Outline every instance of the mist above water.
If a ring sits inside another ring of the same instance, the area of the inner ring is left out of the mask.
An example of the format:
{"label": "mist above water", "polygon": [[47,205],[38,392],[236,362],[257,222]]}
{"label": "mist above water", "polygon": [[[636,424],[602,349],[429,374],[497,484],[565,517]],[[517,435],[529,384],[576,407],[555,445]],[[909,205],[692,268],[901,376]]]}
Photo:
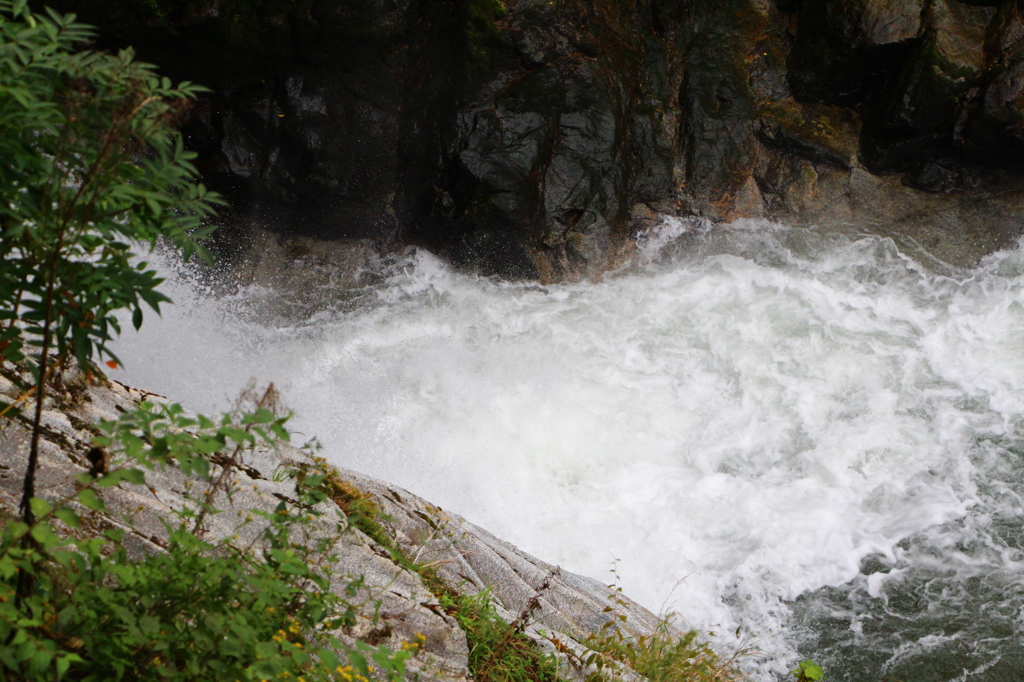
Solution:
{"label": "mist above water", "polygon": [[279,293],[253,288],[226,297],[205,294],[185,277],[171,276],[169,293],[178,304],[117,343],[127,370],[113,377],[170,396],[197,410],[222,410],[249,380],[274,381],[296,413],[294,428],[323,442],[328,459],[402,486],[555,564],[617,584],[651,609],[674,608],[692,625],[755,644],[765,652],[754,679],[783,673],[799,654],[824,661],[831,680],[873,680],[892,673],[909,680],[1008,679],[1023,667],[1024,596],[1022,422],[1024,411],[1024,253],[1001,251],[972,271],[953,270],[882,237],[793,229],[754,220],[712,228],[670,221],[642,240],[637,265],[599,282],[549,286],[504,283],[457,273],[422,250],[382,269],[379,282],[301,319],[281,313]]}

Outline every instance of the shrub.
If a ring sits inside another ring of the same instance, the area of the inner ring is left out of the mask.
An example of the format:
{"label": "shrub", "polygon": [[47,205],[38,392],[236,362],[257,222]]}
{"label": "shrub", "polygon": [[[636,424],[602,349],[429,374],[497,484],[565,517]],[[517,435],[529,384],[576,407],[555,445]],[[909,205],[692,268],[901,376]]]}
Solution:
{"label": "shrub", "polygon": [[120,330],[115,311],[129,309],[135,327],[142,325],[144,305],[156,310],[169,299],[156,289],[161,280],[145,263],[133,264],[133,244],[168,241],[189,257],[208,230],[201,225],[221,199],[195,182],[196,170],[174,126],[201,88],[185,82],[176,88],[135,60],[130,50],[114,55],[73,49],[92,35],[91,29],[53,11],[41,16],[28,11],[25,0],[0,0],[0,253],[0,360],[26,364],[33,378],[23,389],[35,395],[34,427],[20,510],[30,524],[41,414],[49,381],[72,356],[86,372],[105,357],[118,361],[106,344]]}
{"label": "shrub", "polygon": [[[100,360],[119,363],[107,344],[120,330],[115,312],[128,310],[137,329],[146,306],[156,311],[167,298],[158,291],[159,276],[132,255],[138,244],[168,243],[190,257],[209,228],[203,226],[221,199],[203,188],[175,126],[200,88],[187,82],[174,87],[126,51],[113,55],[74,49],[92,36],[91,29],[53,11],[35,15],[22,0],[0,0],[0,366],[21,385],[22,397],[0,406],[0,419],[21,419],[32,431],[18,516],[0,518],[0,680],[224,680],[401,678],[415,642],[398,652],[362,645],[344,646],[332,632],[355,621],[360,580],[350,580],[339,595],[326,572],[336,542],[349,525],[341,512],[329,533],[310,534],[331,491],[323,474],[290,467],[281,474],[295,484],[294,502],[282,501],[272,512],[253,510],[241,524],[262,523],[254,548],[235,547],[230,539],[208,540],[203,529],[248,453],[289,440],[270,388],[249,407],[218,418],[189,417],[180,406],[145,403],[102,427],[91,454],[93,470],[78,475],[74,495],[52,503],[34,496],[43,408],[71,360],[89,376]],[[174,467],[201,489],[167,522],[167,546],[149,555],[129,556],[116,529],[101,533],[83,528],[82,510],[104,511],[103,490],[122,484],[145,485],[148,470]],[[34,405],[32,417],[19,415],[22,404]]]}
{"label": "shrub", "polygon": [[559,682],[558,665],[553,656],[546,654],[522,632],[525,616],[522,623],[508,623],[500,618],[491,602],[490,591],[484,590],[475,595],[464,595],[449,589],[441,591],[439,598],[441,605],[455,618],[466,635],[470,650],[468,665],[475,679],[481,682]]}
{"label": "shrub", "polygon": [[618,679],[622,665],[638,673],[650,682],[727,682],[741,677],[733,659],[725,659],[718,655],[697,631],[678,632],[668,617],[660,621],[654,632],[647,635],[628,636],[611,621],[599,632],[583,641],[593,652],[583,659],[585,664],[597,670],[587,677],[588,682],[603,682]]}
{"label": "shrub", "polygon": [[[6,519],[0,534],[0,669],[20,680],[314,680],[403,679],[406,661],[417,649],[415,641],[396,653],[384,647],[346,646],[333,633],[352,624],[364,605],[353,601],[362,584],[359,578],[349,579],[340,591],[332,591],[330,573],[334,547],[350,525],[340,509],[334,521],[321,517],[330,492],[322,474],[309,473],[294,465],[281,470],[280,477],[295,483],[294,503],[282,501],[273,511],[252,510],[240,519],[238,531],[253,523],[262,527],[253,548],[236,547],[231,537],[210,541],[202,531],[204,519],[221,512],[216,502],[230,492],[230,481],[255,449],[274,447],[287,440],[285,420],[270,409],[275,397],[271,388],[248,410],[223,415],[219,420],[188,416],[179,405],[144,403],[112,423],[103,423],[97,445],[109,449],[110,465],[102,475],[79,474],[76,495],[54,504],[33,497],[34,523]],[[74,509],[105,510],[101,491],[119,483],[144,485],[147,470],[173,467],[200,483],[168,524],[165,550],[133,559],[124,548],[120,529],[73,540],[83,518]],[[19,586],[26,574],[32,577],[33,590],[19,597]],[[210,467],[209,455],[218,455],[219,465]]]}

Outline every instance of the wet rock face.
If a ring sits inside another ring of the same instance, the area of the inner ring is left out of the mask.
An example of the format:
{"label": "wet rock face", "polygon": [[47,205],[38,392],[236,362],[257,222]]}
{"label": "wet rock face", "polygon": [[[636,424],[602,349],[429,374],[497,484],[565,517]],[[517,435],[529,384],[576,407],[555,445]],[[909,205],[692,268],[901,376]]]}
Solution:
{"label": "wet rock face", "polygon": [[885,77],[920,31],[922,10],[925,0],[822,0],[804,2],[800,9],[790,76],[796,94],[801,98],[826,100],[836,104],[851,104],[862,100],[877,86],[876,79]]}
{"label": "wet rock face", "polygon": [[500,40],[494,52],[500,63],[489,75],[488,81],[468,98],[456,114],[454,136],[445,161],[443,184],[425,235],[449,251],[455,262],[506,275],[560,279],[579,275],[605,260],[612,232],[622,225],[631,192],[630,117],[638,99],[628,75],[635,73],[639,54],[628,36],[617,35],[606,13],[559,15],[542,3],[499,21]]}
{"label": "wet rock face", "polygon": [[904,170],[924,155],[935,157],[951,157],[966,139],[964,126],[973,113],[979,88],[984,86],[988,72],[984,46],[986,29],[995,14],[995,8],[974,7],[951,0],[934,0],[923,14],[921,33],[905,61],[878,95],[876,104],[866,114],[870,139],[866,147],[865,160],[871,168]]}
{"label": "wet rock face", "polygon": [[900,0],[804,2],[797,15],[793,50],[789,61],[789,79],[797,99],[847,106],[857,112],[864,121],[861,158],[868,169],[876,173],[907,172],[909,185],[927,188],[932,185],[921,174],[934,175],[935,166],[995,166],[1021,173],[1019,128],[1024,111],[1019,80],[1024,56],[1020,43],[1024,35],[1018,1]]}
{"label": "wet rock face", "polygon": [[564,280],[597,275],[628,251],[631,236],[664,213],[701,215],[716,219],[758,216],[801,222],[856,221],[851,172],[896,177],[899,189],[877,196],[889,214],[913,213],[922,193],[939,195],[949,210],[981,224],[989,217],[960,210],[991,193],[1015,192],[1024,162],[1024,0],[289,0],[166,0],[158,11],[131,0],[65,0],[65,8],[100,26],[107,44],[136,44],[140,55],[173,77],[207,83],[214,91],[197,106],[186,132],[209,185],[229,196],[234,224],[329,239],[371,239],[383,250],[408,243],[425,245],[471,271],[508,277]]}
{"label": "wet rock face", "polygon": [[336,233],[354,237],[388,237],[397,231],[394,203],[399,163],[391,143],[399,134],[397,110],[363,98],[359,85],[316,74],[296,74],[218,92],[205,102],[189,130],[193,140],[205,142],[204,173],[209,182],[229,196],[235,210],[257,222],[302,233],[329,237]]}

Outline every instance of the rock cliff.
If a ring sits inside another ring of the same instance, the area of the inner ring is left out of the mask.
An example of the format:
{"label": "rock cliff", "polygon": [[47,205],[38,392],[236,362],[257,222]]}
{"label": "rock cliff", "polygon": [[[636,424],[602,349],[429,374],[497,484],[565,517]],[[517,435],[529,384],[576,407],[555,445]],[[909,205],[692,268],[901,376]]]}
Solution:
{"label": "rock cliff", "polygon": [[806,224],[850,223],[913,237],[943,259],[964,265],[1020,234],[1017,210],[1024,185],[1024,4],[1019,0],[281,0],[62,0],[56,5],[100,26],[103,45],[131,45],[171,77],[207,83],[214,91],[197,106],[186,132],[208,182],[232,201],[230,221],[243,238],[256,225],[281,233],[332,239],[370,239],[383,249],[406,243],[427,245],[461,265],[486,274],[558,280],[594,275],[619,260],[634,234],[662,214],[707,216],[715,221],[757,216]]}
{"label": "rock cliff", "polygon": [[[409,566],[430,566],[445,590],[473,596],[486,589],[499,617],[511,623],[525,611],[530,613],[525,633],[543,649],[558,655],[564,680],[583,679],[588,671],[579,658],[586,652],[585,638],[612,622],[626,634],[648,634],[659,624],[655,616],[620,593],[593,580],[561,570],[527,554],[470,523],[396,487],[340,468],[333,474],[344,489],[372,500],[385,535],[374,539],[353,526],[341,539],[331,571],[341,589],[348,581],[362,576],[360,592],[352,601],[370,605],[343,637],[400,650],[403,643],[425,638],[416,656],[408,662],[408,679],[454,681],[470,679],[468,638],[459,624],[439,603],[435,587]],[[80,384],[46,403],[36,487],[38,496],[53,501],[74,492],[75,475],[91,468],[87,456],[98,420],[114,420],[141,399],[164,399],[117,383]],[[134,554],[159,552],[166,543],[171,510],[185,506],[189,479],[176,467],[147,473],[147,486],[124,484],[105,490],[106,512],[85,512],[83,527],[100,532],[114,527],[125,530],[123,545]],[[289,459],[312,463],[302,451],[287,447],[277,452],[263,451],[237,473],[245,479],[216,504],[225,512],[213,517],[208,529],[211,541],[239,533],[234,512],[256,510],[272,514],[279,501],[294,494],[294,486],[274,476],[280,464]],[[31,432],[18,419],[5,419],[0,425],[0,513],[16,514]],[[0,393],[17,398],[13,383],[0,372]],[[239,540],[242,546],[260,535],[257,524],[244,531],[255,535]],[[635,679],[627,669],[622,679]],[[537,608],[527,607],[536,598]]]}

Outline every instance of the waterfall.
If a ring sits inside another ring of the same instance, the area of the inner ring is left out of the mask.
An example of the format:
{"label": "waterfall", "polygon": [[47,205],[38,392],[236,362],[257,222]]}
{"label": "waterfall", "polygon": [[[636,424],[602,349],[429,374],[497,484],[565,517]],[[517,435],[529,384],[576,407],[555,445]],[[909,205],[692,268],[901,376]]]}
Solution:
{"label": "waterfall", "polygon": [[222,410],[250,379],[276,382],[302,436],[319,438],[327,459],[401,485],[552,563],[617,585],[652,610],[675,609],[693,626],[716,632],[720,642],[753,645],[763,653],[748,662],[755,680],[770,680],[807,655],[825,665],[829,680],[1013,680],[1024,667],[1024,461],[1024,254],[1019,248],[996,253],[969,271],[932,261],[912,244],[866,234],[791,228],[756,220],[713,227],[670,219],[658,231],[642,237],[636,263],[597,282],[545,286],[504,282],[458,273],[422,250],[382,266],[374,283],[301,315],[288,314],[277,292],[254,287],[213,296],[168,263],[168,292],[178,304],[116,343],[126,368],[111,377],[181,400],[195,410]]}

